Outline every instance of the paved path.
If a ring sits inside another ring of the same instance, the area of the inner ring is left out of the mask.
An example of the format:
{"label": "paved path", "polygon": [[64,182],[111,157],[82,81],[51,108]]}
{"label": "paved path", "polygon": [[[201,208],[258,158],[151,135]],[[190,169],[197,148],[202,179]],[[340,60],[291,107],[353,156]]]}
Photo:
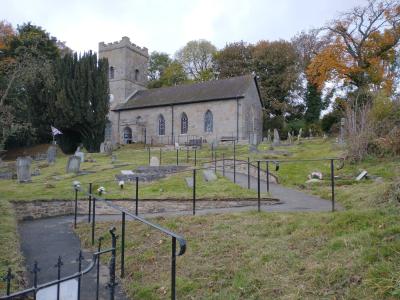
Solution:
{"label": "paved path", "polygon": [[[38,274],[38,283],[40,284],[57,279],[57,269],[54,267],[57,262],[58,256],[61,256],[64,264],[62,267],[61,277],[71,275],[78,271],[78,264],[76,261],[81,246],[80,241],[74,232],[72,227],[73,221],[73,216],[64,216],[62,217],[49,218],[30,221],[25,221],[19,224],[19,229],[21,246],[25,259],[26,269],[31,270],[35,260],[37,261],[40,271]],[[90,272],[83,276],[81,292],[81,300],[91,300],[95,299],[96,291],[96,267]],[[108,281],[108,268],[105,266],[101,266],[100,277],[99,299],[109,299],[109,290],[105,288]],[[91,260],[91,253],[84,252],[85,259],[82,265],[83,269],[89,265]],[[117,285],[117,289],[116,299],[121,300],[125,299]],[[28,274],[30,285],[34,281],[31,273]],[[109,248],[110,245],[103,245],[102,249]]]}
{"label": "paved path", "polygon": [[[332,211],[332,202],[327,200],[322,199],[291,188],[284,187],[278,184],[270,183],[270,193],[272,197],[281,200],[282,204],[278,205],[262,206],[263,211]],[[248,184],[248,179],[246,174],[236,173],[236,183],[241,186],[247,188]],[[266,181],[260,179],[260,189],[262,193],[267,193],[267,185]],[[257,178],[251,176],[250,185],[252,190],[257,190]],[[227,172],[224,173],[226,177],[233,181],[233,172]],[[341,206],[335,203],[335,210],[342,210]],[[265,176],[265,172],[262,176]]]}

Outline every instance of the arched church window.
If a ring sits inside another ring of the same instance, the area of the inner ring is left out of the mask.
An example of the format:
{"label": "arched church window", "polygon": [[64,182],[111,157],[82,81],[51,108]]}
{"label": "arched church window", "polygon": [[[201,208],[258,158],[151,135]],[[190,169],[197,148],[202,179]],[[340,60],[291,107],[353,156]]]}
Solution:
{"label": "arched church window", "polygon": [[188,118],[186,114],[186,113],[183,112],[181,116],[181,134],[187,134],[188,132]]}
{"label": "arched church window", "polygon": [[137,68],[135,71],[135,81],[138,81],[139,79],[139,71]]}
{"label": "arched church window", "polygon": [[158,133],[161,137],[161,135],[165,135],[165,119],[162,114],[160,114],[158,120]]}
{"label": "arched church window", "polygon": [[132,129],[129,127],[125,127],[123,131],[123,139],[125,144],[131,144],[132,142]]}
{"label": "arched church window", "polygon": [[213,132],[213,115],[211,111],[209,110],[206,111],[204,118],[204,131],[209,133]]}
{"label": "arched church window", "polygon": [[112,65],[109,69],[109,77],[110,79],[114,79],[114,72],[115,70],[113,66]]}

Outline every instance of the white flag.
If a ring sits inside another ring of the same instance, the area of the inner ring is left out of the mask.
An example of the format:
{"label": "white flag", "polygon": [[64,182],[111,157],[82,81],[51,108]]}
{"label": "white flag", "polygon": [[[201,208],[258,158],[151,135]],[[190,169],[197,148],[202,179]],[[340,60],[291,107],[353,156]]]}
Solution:
{"label": "white flag", "polygon": [[56,128],[52,126],[51,125],[52,135],[55,136],[61,134],[62,134],[62,132]]}

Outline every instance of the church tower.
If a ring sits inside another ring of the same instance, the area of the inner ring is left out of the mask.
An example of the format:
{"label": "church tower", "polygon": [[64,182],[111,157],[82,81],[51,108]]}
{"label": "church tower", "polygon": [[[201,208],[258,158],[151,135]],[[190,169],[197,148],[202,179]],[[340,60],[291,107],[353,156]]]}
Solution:
{"label": "church tower", "polygon": [[109,74],[110,100],[110,105],[111,109],[117,105],[125,102],[130,95],[139,90],[146,89],[147,81],[147,73],[149,58],[148,49],[144,47],[142,48],[130,42],[129,37],[122,37],[121,41],[106,44],[102,42],[99,43],[99,58],[107,58],[109,63]]}

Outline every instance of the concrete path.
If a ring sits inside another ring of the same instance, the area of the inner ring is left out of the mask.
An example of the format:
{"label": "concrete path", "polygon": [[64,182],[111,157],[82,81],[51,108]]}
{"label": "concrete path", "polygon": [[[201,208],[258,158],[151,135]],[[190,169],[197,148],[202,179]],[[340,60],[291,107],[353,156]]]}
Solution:
{"label": "concrete path", "polygon": [[[49,218],[30,221],[25,221],[19,224],[19,228],[21,247],[25,258],[26,270],[31,271],[36,259],[41,272],[38,273],[38,283],[40,284],[57,279],[57,268],[55,268],[58,257],[62,257],[63,264],[61,273],[61,277],[71,275],[78,271],[78,266],[77,259],[81,246],[80,241],[73,230],[73,216],[65,216],[61,217]],[[96,299],[96,268],[84,275],[81,286],[81,300],[91,300]],[[108,267],[101,265],[100,278],[99,299],[109,299],[109,290],[105,287],[109,279],[108,272]],[[83,252],[85,259],[82,264],[82,270],[89,265],[92,257],[91,253]],[[117,285],[115,299],[126,299]],[[33,282],[33,275],[29,271],[28,276],[30,287]],[[103,249],[111,247],[109,245],[103,245]]]}
{"label": "concrete path", "polygon": [[[283,187],[282,185],[270,183],[270,193],[273,198],[277,198],[283,202],[279,205],[262,206],[262,211],[280,211],[284,212],[293,211],[332,211],[332,202],[327,200],[322,199],[291,188]],[[247,175],[236,173],[236,183],[242,187],[247,188],[248,186],[248,180]],[[264,177],[260,182],[260,189],[262,193],[267,193],[267,184],[265,179],[266,175],[265,174],[260,175]],[[253,177],[250,177],[250,188],[257,191],[257,178]],[[225,172],[226,177],[233,181],[233,172]],[[342,210],[341,206],[335,203],[335,210]]]}

